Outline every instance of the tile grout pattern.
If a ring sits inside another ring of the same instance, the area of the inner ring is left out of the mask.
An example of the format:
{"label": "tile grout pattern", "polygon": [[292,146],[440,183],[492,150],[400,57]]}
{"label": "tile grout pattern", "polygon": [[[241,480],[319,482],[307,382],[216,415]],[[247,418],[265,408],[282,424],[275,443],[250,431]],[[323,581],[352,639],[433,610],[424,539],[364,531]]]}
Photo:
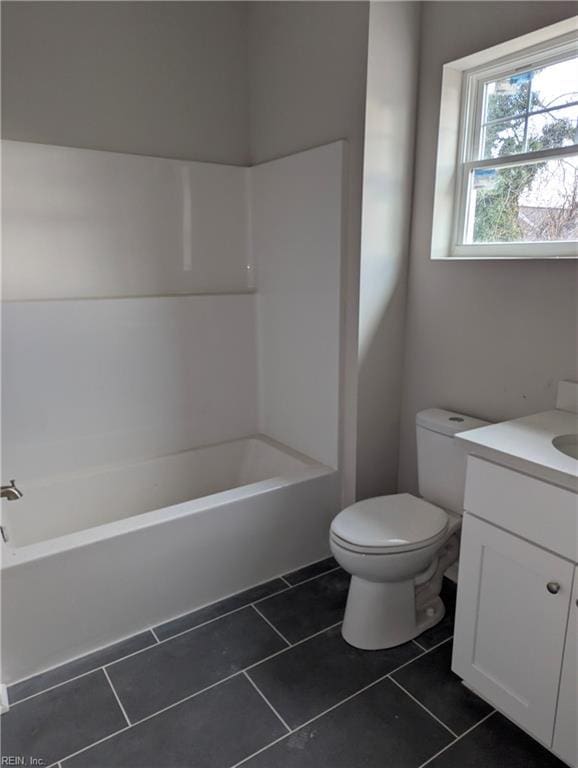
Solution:
{"label": "tile grout pattern", "polygon": [[[249,602],[192,627],[168,636],[162,639],[159,638],[154,630],[163,625],[158,625],[145,631],[152,633],[155,643],[119,657],[105,665],[90,667],[87,671],[73,677],[67,678],[56,684],[46,688],[42,688],[29,696],[9,702],[12,707],[38,695],[45,693],[67,683],[110,665],[152,649],[158,644],[162,644],[200,628],[213,623],[233,614],[238,613],[246,608],[251,607],[257,611],[263,620],[268,620],[258,612],[256,605],[265,601],[271,597],[275,597],[290,591],[302,585],[318,579],[335,571],[340,570],[338,565],[319,574],[293,584],[286,583],[289,585],[280,590],[276,591],[253,602]],[[9,701],[10,699],[10,690],[15,687],[41,676],[52,673],[55,669],[50,669],[46,672],[40,673],[30,678],[26,678],[9,686]],[[64,667],[71,663],[81,660],[86,657],[81,657],[70,662],[60,665]],[[206,606],[192,612],[193,614],[203,610]],[[192,614],[188,613],[178,617],[177,619],[191,615]],[[105,648],[93,653],[97,654],[107,649]],[[291,645],[284,637],[283,639],[290,645]],[[276,628],[272,627],[279,634],[280,634]],[[246,591],[252,591],[252,587],[251,589]]]}
{"label": "tile grout pattern", "polygon": [[[241,675],[247,677],[249,681],[269,707],[277,716],[281,722],[287,729],[291,733],[295,730],[288,727],[247,673],[252,669],[282,654],[287,650],[306,643],[316,637],[341,624],[341,621],[338,624],[327,627],[312,635],[306,637],[252,664],[244,669],[218,681],[187,696],[174,702],[160,710],[154,712],[138,720],[130,722],[125,712],[125,716],[128,722],[127,726],[112,733],[97,742],[89,744],[81,750],[66,756],[60,759],[63,762],[78,754],[87,750],[99,743],[106,741],[121,733],[126,731],[133,727],[152,719],[161,714],[184,703],[189,700],[209,691],[223,683],[228,681]],[[430,652],[426,651],[401,665],[393,671],[395,672],[401,669],[412,661]],[[107,674],[106,676],[114,694],[118,698],[110,680]],[[344,702],[342,701],[331,707],[327,712]],[[51,764],[47,768],[56,768],[56,764]],[[353,697],[357,694],[351,694],[345,701]],[[439,646],[435,646],[429,650],[434,650]],[[101,669],[106,673],[106,667]],[[317,719],[320,715],[310,720]],[[447,641],[442,641],[441,645]],[[363,689],[357,692],[362,692]]]}
{"label": "tile grout pattern", "polygon": [[272,622],[267,619],[267,617],[262,614],[256,606],[255,604],[251,604],[250,606],[257,614],[260,618],[266,622],[281,639],[285,642],[287,647],[291,647],[291,643],[287,639],[272,623]]}
{"label": "tile grout pattern", "polygon": [[[432,715],[428,710],[392,678],[392,675],[417,660],[436,650],[439,646],[444,644],[453,638],[449,638],[428,650],[424,650],[416,656],[400,665],[390,672],[380,677],[341,700],[337,702],[327,709],[294,728],[289,730],[289,733],[276,740],[276,742],[283,740],[292,734],[318,720],[339,707],[387,679],[390,679],[395,684],[407,695],[415,701],[447,730],[449,731],[453,739],[457,738],[449,728],[436,717]],[[256,755],[252,754],[244,758],[230,768],[235,768],[242,765]],[[265,751],[272,745],[270,744],[262,748],[259,752]],[[416,644],[415,641],[409,641]]]}
{"label": "tile grout pattern", "polygon": [[111,689],[121,711],[126,721],[127,726],[131,727],[131,722],[121,701],[116,691],[105,666],[102,670],[105,677]]}
{"label": "tile grout pattern", "polygon": [[[202,748],[195,742],[213,728],[212,742],[199,757],[198,766],[217,768],[252,768],[337,767],[345,762],[331,764],[331,748],[344,730],[334,725],[352,709],[374,718],[375,702],[368,710],[368,700],[376,697],[377,705],[387,696],[394,706],[386,706],[383,712],[401,711],[386,728],[402,754],[394,768],[437,768],[457,768],[461,763],[451,763],[453,747],[487,721],[491,724],[502,718],[450,675],[449,662],[453,629],[453,610],[444,622],[417,639],[391,651],[361,652],[346,645],[338,631],[348,584],[347,576],[328,559],[232,597],[237,601],[282,582],[290,585],[177,633],[160,638],[154,630],[181,622],[231,603],[229,599],[150,629],[154,643],[12,704],[13,720],[25,719],[26,708],[42,712],[43,701],[50,718],[54,699],[66,699],[71,688],[95,683],[100,673],[110,693],[109,709],[119,707],[118,717],[102,726],[115,729],[68,750],[58,744],[60,752],[44,763],[52,768],[80,768],[105,765],[127,768],[137,765],[159,768],[164,764],[149,756],[150,749],[168,741],[166,734],[171,733],[181,752],[165,764],[173,766],[198,765],[190,754]],[[368,768],[383,764],[379,749],[392,750],[396,746],[384,741],[383,724],[364,725],[359,738],[382,738],[369,757]],[[190,659],[201,658],[204,666],[211,666],[210,650],[216,645],[215,679],[190,672]],[[233,702],[230,719],[248,719],[236,740],[230,735],[228,719],[220,714]],[[175,671],[176,658],[186,679],[171,690],[166,670]],[[527,768],[556,766],[560,763],[527,762]],[[240,640],[230,648],[231,631],[241,631]],[[456,589],[446,584],[446,602],[452,600]],[[423,731],[421,739],[415,740],[414,724]],[[215,734],[222,719],[227,732]],[[169,685],[169,703],[160,707]],[[179,698],[188,686],[198,688]],[[255,647],[241,648],[253,632],[249,640]],[[142,689],[136,699],[132,686]],[[154,674],[161,675],[157,691]],[[323,747],[321,761],[314,753]],[[492,761],[478,764],[494,768]],[[405,732],[411,719],[411,734]]]}
{"label": "tile grout pattern", "polygon": [[418,767],[423,768],[430,764],[442,754],[445,752],[457,742],[461,740],[481,725],[493,715],[497,712],[492,709],[489,713],[459,736],[458,736],[451,742],[429,758]]}
{"label": "tile grout pattern", "polygon": [[249,682],[280,721],[288,733],[290,733],[291,729],[275,708],[271,703],[253,680],[248,674],[246,670],[242,673]]}
{"label": "tile grout pattern", "polygon": [[[393,674],[432,652],[453,638],[447,639],[427,650],[423,650],[416,656],[400,665],[387,674],[377,679],[343,699],[337,702],[327,709],[293,729],[289,727],[248,674],[250,670],[296,646],[303,644],[335,627],[335,625],[305,638],[260,661],[253,664],[240,672],[236,673],[171,704],[134,722],[129,722],[127,726],[110,734],[96,742],[89,744],[82,749],[61,758],[62,763],[77,755],[90,749],[100,743],[107,741],[137,725],[153,719],[159,715],[228,681],[241,675],[247,678],[257,692],[277,717],[288,732],[274,741],[266,745],[258,752],[262,752],[274,744],[322,717],[347,702],[386,679],[390,679]],[[229,768],[237,768],[258,753],[253,753]],[[110,680],[107,675],[107,679],[116,697],[114,689]],[[451,732],[449,728],[436,718],[444,728]],[[47,768],[57,768],[58,764],[51,764]],[[428,710],[420,704],[423,709]]]}
{"label": "tile grout pattern", "polygon": [[[458,738],[457,734],[421,702],[407,690],[390,674],[388,676],[392,681],[396,685],[408,696],[414,701],[442,726],[447,730],[454,739]],[[428,651],[424,651],[426,652],[407,663],[410,663],[423,655],[427,655]],[[434,646],[431,651],[435,650],[438,646]]]}

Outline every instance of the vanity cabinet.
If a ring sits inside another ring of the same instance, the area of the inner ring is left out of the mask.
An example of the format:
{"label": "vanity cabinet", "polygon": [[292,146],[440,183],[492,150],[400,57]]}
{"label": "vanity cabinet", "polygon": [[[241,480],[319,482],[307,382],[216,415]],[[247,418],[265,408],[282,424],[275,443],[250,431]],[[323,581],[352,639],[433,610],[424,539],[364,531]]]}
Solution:
{"label": "vanity cabinet", "polygon": [[576,766],[576,572],[576,524],[578,511],[576,494],[475,457],[469,457],[463,523],[453,661],[453,669],[469,686],[571,765]]}

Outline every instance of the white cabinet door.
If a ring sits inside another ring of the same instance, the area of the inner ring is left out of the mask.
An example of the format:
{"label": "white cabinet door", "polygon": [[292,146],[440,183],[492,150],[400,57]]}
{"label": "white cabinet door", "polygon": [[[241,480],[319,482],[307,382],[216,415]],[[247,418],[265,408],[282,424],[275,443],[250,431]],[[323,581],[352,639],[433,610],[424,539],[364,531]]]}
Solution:
{"label": "white cabinet door", "polygon": [[556,753],[571,766],[578,766],[578,744],[577,703],[577,657],[578,653],[577,640],[578,606],[578,568],[575,573],[574,586],[565,648],[559,700],[555,727],[553,748]]}
{"label": "white cabinet door", "polygon": [[460,561],[459,586],[453,661],[453,669],[468,684],[546,745],[551,747],[574,566],[569,562],[466,513],[464,520]]}

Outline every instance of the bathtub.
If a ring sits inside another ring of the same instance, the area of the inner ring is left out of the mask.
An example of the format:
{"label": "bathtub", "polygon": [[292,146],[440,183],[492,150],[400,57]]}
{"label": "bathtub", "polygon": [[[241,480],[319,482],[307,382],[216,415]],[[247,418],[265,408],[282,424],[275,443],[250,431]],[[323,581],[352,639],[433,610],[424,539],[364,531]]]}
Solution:
{"label": "bathtub", "polygon": [[328,555],[328,526],[339,505],[338,472],[263,436],[255,436],[120,466],[99,467],[85,472],[18,483],[25,496],[18,501],[2,502],[2,575],[1,682],[10,684],[306,564]]}

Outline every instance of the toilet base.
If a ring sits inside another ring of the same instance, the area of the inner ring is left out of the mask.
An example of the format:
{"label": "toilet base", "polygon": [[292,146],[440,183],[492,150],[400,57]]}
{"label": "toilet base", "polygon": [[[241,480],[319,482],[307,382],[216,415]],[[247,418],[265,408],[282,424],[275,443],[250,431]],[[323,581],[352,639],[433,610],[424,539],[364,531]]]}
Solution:
{"label": "toilet base", "polygon": [[348,644],[363,650],[375,650],[391,648],[405,643],[421,634],[441,621],[445,614],[445,608],[440,597],[436,596],[416,611],[415,590],[415,580],[383,583],[373,582],[352,575],[342,629],[342,636]]}

